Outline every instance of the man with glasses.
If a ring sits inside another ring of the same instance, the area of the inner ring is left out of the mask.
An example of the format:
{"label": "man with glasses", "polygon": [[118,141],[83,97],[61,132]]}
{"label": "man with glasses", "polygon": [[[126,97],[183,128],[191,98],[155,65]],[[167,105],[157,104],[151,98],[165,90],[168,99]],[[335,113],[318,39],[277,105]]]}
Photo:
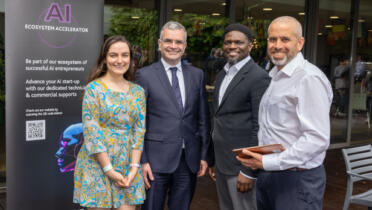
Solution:
{"label": "man with glasses", "polygon": [[[258,110],[261,98],[270,82],[268,75],[262,68],[258,66],[250,56],[250,52],[252,48],[252,34],[247,26],[240,24],[231,24],[225,28],[224,36],[223,49],[228,62],[218,74],[216,78],[216,83],[213,102],[214,110],[214,115],[213,120],[214,124],[212,136],[214,147],[215,163],[216,167],[209,167],[209,173],[212,179],[216,178],[217,191],[219,200],[219,206],[221,210],[256,210],[255,183],[255,172],[245,167],[237,160],[232,152],[233,149],[257,145],[258,119]],[[214,165],[212,160],[209,165]]]}
{"label": "man with glasses", "polygon": [[271,60],[276,66],[268,73],[272,78],[272,82],[262,98],[259,111],[259,123],[260,127],[258,135],[259,145],[265,145],[280,143],[286,149],[281,152],[263,155],[246,150],[242,152],[251,158],[237,158],[246,166],[254,170],[259,169],[257,185],[257,204],[259,210],[283,209],[310,210],[321,210],[326,180],[325,171],[322,164],[330,141],[330,125],[329,112],[333,97],[332,88],[326,76],[319,68],[305,60],[301,52],[304,42],[301,25],[294,17],[284,16],[273,20],[268,29],[268,37],[267,52]]}
{"label": "man with glasses", "polygon": [[168,210],[188,210],[193,196],[196,184],[196,177],[204,176],[207,166],[206,157],[209,135],[209,117],[206,98],[204,76],[202,70],[180,62],[187,45],[186,41],[187,33],[184,27],[178,22],[170,21],[163,26],[158,42],[161,60],[137,71],[136,80],[145,90],[147,103],[146,126],[143,154],[141,159],[143,176],[146,189],[146,199],[142,209],[147,210],[163,210],[166,196],[168,196]]}

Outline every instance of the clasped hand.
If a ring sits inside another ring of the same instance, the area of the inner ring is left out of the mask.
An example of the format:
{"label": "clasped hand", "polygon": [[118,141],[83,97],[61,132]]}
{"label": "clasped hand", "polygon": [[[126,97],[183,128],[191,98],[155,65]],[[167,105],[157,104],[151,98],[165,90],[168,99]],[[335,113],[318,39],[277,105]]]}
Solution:
{"label": "clasped hand", "polygon": [[129,173],[128,176],[125,177],[120,173],[112,169],[105,174],[113,181],[114,181],[115,185],[119,187],[128,188],[132,182],[136,174],[138,169],[134,167],[132,168],[131,168]]}

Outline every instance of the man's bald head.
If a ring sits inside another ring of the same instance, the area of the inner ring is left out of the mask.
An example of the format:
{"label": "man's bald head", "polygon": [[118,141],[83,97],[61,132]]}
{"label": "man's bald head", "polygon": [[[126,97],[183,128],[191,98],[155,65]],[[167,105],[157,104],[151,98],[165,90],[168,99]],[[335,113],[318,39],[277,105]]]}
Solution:
{"label": "man's bald head", "polygon": [[269,26],[268,31],[268,38],[267,53],[271,60],[277,67],[279,71],[287,64],[301,51],[305,41],[302,35],[302,29],[301,25],[295,18],[287,16],[283,16],[277,18],[273,20]]}
{"label": "man's bald head", "polygon": [[293,32],[298,39],[302,37],[302,27],[299,21],[296,19],[290,16],[280,16],[282,17],[278,17],[271,22],[268,28],[269,31],[270,29],[270,27],[274,24],[291,24],[293,27]]}

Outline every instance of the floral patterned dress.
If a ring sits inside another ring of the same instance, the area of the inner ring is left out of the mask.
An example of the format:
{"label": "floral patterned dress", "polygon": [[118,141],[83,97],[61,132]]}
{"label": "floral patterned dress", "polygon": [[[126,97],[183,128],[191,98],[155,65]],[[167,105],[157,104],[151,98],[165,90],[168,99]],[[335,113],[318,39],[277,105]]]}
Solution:
{"label": "floral patterned dress", "polygon": [[116,186],[104,173],[99,163],[92,154],[106,152],[115,170],[126,176],[129,172],[129,165],[131,162],[131,152],[133,149],[138,150],[142,150],[145,130],[145,99],[144,90],[139,86],[130,82],[128,93],[117,92],[109,89],[99,78],[89,83],[85,88],[82,111],[82,117],[84,132],[84,142],[78,155],[74,175],[74,195],[73,202],[85,207],[114,208],[118,208],[121,204],[134,205],[143,203],[145,196],[144,185],[142,175],[142,171],[138,169],[138,172],[129,188],[121,188]]}

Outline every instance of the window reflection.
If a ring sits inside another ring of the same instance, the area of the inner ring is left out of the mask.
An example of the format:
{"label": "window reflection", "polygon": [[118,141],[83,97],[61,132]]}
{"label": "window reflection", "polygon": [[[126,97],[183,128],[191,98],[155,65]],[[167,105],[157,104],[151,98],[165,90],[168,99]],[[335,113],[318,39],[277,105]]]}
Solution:
{"label": "window reflection", "polygon": [[228,18],[226,18],[226,1],[213,1],[203,0],[196,2],[190,1],[176,0],[172,2],[172,14],[171,19],[180,22],[186,28],[188,36],[186,52],[182,61],[191,63],[193,65],[203,69],[206,80],[208,95],[209,106],[212,114],[212,102],[215,78],[218,72],[222,69],[226,62],[221,48],[223,42],[222,38],[224,30],[228,23]]}
{"label": "window reflection", "polygon": [[356,142],[370,140],[372,136],[371,122],[372,98],[372,27],[372,17],[371,12],[372,6],[372,2],[367,0],[361,0],[360,2],[358,23],[357,42],[357,52],[354,75],[353,74],[354,88],[352,98],[356,101],[352,101],[353,111],[351,126],[352,126],[351,141]]}
{"label": "window reflection", "polygon": [[332,84],[334,97],[331,109],[330,118],[331,116],[331,143],[346,143],[347,120],[350,80],[350,63],[351,41],[350,18],[350,2],[335,0],[327,0],[325,1],[320,1],[318,32],[318,40],[316,64],[327,76],[331,83]]}
{"label": "window reflection", "polygon": [[291,16],[296,18],[302,25],[304,28],[304,16],[305,18],[304,8],[305,0],[294,1],[290,1],[292,2],[282,0],[274,1],[268,1],[256,0],[254,1],[238,1],[237,4],[236,17],[236,21],[243,24],[248,26],[252,30],[254,37],[252,50],[251,55],[256,62],[263,68],[268,71],[271,69],[272,65],[266,55],[267,39],[267,30],[269,25],[271,21],[277,17],[282,16]]}
{"label": "window reflection", "polygon": [[188,61],[204,70],[208,68],[206,63],[209,56],[213,56],[211,50],[214,48],[220,48],[222,45],[222,37],[225,26],[228,24],[228,20],[225,16],[225,6],[222,5],[223,2],[218,2],[212,3],[208,1],[200,1],[197,3],[189,3],[182,1],[175,1],[173,4],[173,10],[171,19],[179,22],[184,25],[188,33],[188,44],[184,58]]}
{"label": "window reflection", "polygon": [[117,1],[106,1],[104,12],[104,32],[106,37],[109,36],[119,34],[124,35],[130,42],[132,44],[135,69],[148,65],[156,60],[155,55],[157,45],[158,15],[154,8],[155,3],[152,1],[146,0],[148,1],[130,2],[123,1],[121,4]]}

